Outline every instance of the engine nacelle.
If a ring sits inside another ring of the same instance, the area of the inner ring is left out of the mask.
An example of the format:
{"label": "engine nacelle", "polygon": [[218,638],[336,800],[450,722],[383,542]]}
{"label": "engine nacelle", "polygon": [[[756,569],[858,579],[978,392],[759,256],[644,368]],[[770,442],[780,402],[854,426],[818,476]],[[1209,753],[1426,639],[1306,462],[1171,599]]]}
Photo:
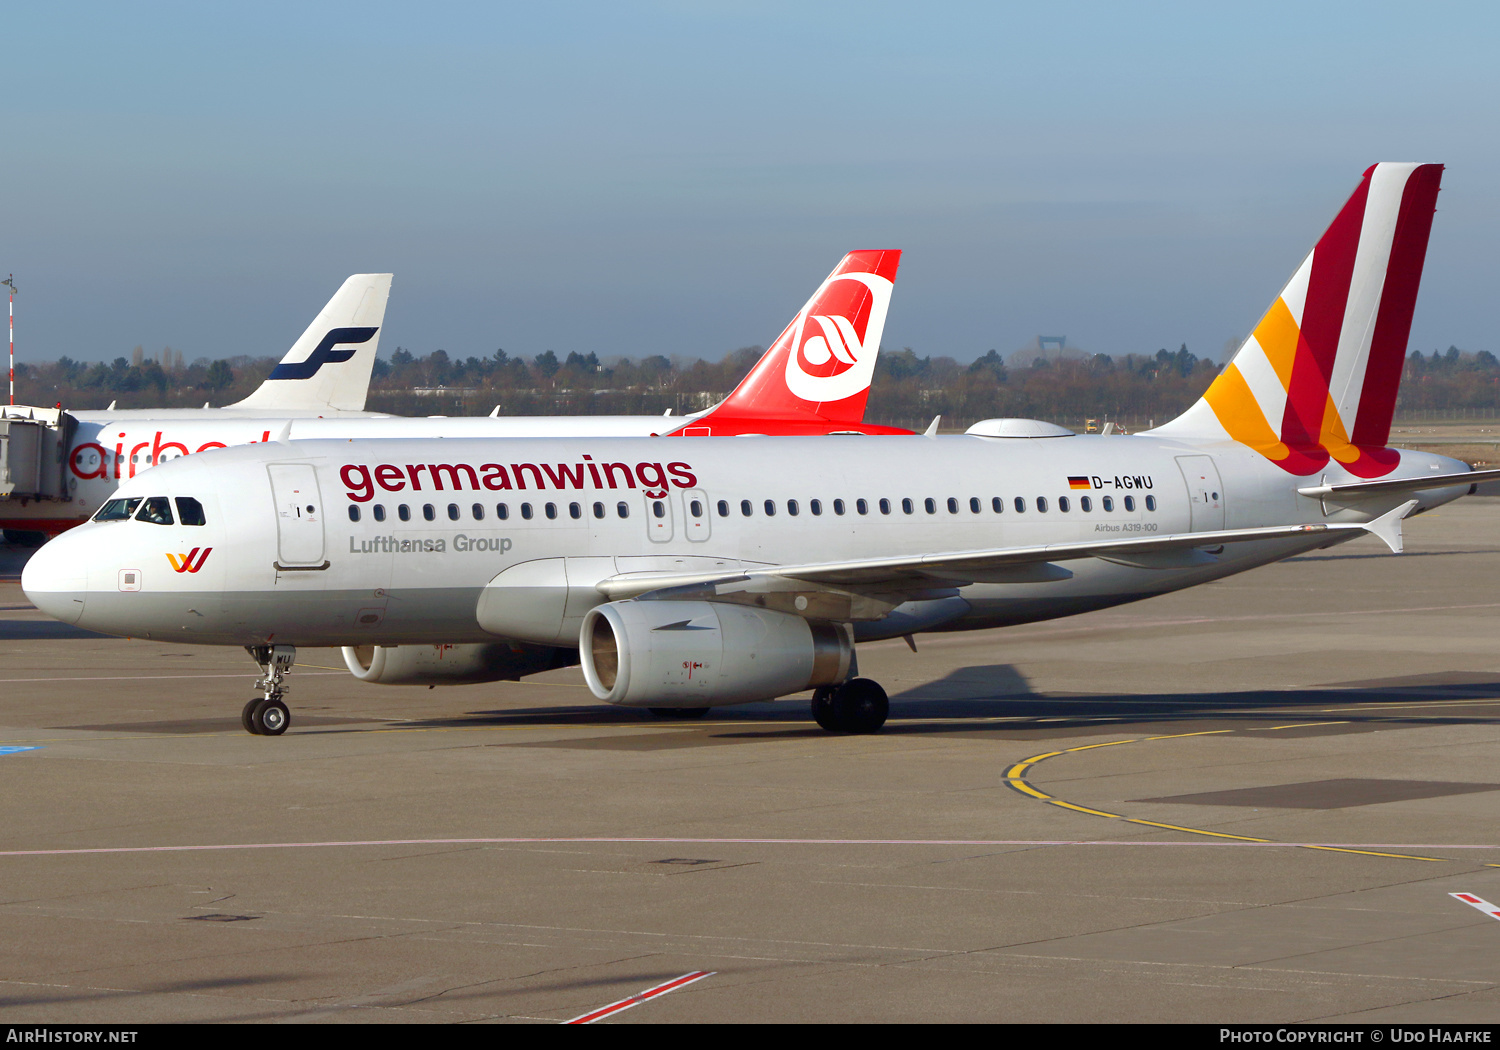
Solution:
{"label": "engine nacelle", "polygon": [[584,615],[580,633],[580,659],[587,684],[597,698],[623,706],[695,708],[767,700],[814,687],[842,682],[849,674],[853,653],[851,634],[841,625],[737,604],[690,601],[625,600],[597,606]]}
{"label": "engine nacelle", "polygon": [[517,680],[522,676],[577,663],[573,650],[520,643],[497,643],[344,647],[342,652],[350,672],[360,681],[391,685],[455,685]]}

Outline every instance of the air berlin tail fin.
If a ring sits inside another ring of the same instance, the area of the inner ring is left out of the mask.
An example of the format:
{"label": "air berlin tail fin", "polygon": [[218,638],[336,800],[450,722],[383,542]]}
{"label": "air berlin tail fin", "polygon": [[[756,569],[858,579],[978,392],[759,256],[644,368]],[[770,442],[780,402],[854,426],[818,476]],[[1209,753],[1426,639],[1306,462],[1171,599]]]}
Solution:
{"label": "air berlin tail fin", "polygon": [[1356,476],[1374,479],[1395,468],[1400,454],[1386,447],[1443,167],[1437,164],[1381,163],[1366,170],[1363,180],[1239,351],[1197,404],[1155,432],[1168,436],[1229,438],[1250,446],[1294,475],[1310,475],[1326,467],[1330,457]]}
{"label": "air berlin tail fin", "polygon": [[893,250],[867,250],[848,253],[737,388],[722,402],[674,433],[678,435],[824,433],[844,425],[865,431],[890,429],[861,426],[901,252]]}
{"label": "air berlin tail fin", "polygon": [[363,411],[366,400],[392,278],[392,274],[359,274],[350,276],[258,389],[229,408],[262,410],[272,413],[288,411]]}

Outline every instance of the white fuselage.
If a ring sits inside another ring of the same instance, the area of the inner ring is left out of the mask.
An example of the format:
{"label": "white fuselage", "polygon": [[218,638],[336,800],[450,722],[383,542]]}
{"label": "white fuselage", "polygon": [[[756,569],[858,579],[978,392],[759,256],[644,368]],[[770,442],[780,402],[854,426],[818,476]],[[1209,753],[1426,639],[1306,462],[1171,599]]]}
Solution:
{"label": "white fuselage", "polygon": [[[29,597],[52,616],[104,633],[209,644],[388,645],[513,640],[576,647],[582,615],[607,599],[595,585],[630,573],[728,573],[752,567],[1321,522],[1364,522],[1415,496],[1422,510],[1464,494],[1466,485],[1410,492],[1348,505],[1327,504],[1295,492],[1310,479],[1293,477],[1241,444],[1192,444],[1153,436],[1002,439],[975,437],[847,437],[654,440],[610,437],[501,441],[461,436],[460,426],[490,421],[402,421],[452,429],[448,440],[295,440],[213,451],[123,481],[115,497],[192,497],[204,508],[205,525],[91,522],[52,541],[32,558],[23,581]],[[858,626],[857,638],[1004,625],[1087,611],[1205,582],[1330,543],[1329,534],[1246,543],[1183,560],[1081,558],[1042,570],[959,580],[905,602],[890,618]],[[1405,451],[1391,479],[1462,471],[1462,462]],[[1352,480],[1331,463],[1327,481]]]}

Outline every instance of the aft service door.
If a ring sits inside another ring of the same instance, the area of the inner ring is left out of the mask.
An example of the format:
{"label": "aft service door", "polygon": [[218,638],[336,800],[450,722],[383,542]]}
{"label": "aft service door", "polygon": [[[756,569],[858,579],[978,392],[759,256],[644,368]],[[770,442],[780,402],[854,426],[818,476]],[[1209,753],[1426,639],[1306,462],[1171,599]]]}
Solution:
{"label": "aft service door", "polygon": [[1191,517],[1191,531],[1211,531],[1224,529],[1225,516],[1221,481],[1212,457],[1204,455],[1175,457],[1187,485]]}
{"label": "aft service door", "polygon": [[323,509],[314,468],[308,464],[270,464],[268,468],[277,515],[278,543],[278,568],[327,568],[324,551]]}

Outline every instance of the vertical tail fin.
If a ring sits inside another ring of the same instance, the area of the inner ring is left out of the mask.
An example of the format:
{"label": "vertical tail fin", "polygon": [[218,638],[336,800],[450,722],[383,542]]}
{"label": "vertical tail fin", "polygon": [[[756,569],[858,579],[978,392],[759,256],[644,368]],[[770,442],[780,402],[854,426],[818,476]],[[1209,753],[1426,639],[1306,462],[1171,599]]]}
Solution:
{"label": "vertical tail fin", "polygon": [[357,274],[348,278],[265,381],[256,391],[230,408],[263,410],[275,413],[290,411],[362,411],[365,405],[391,282],[392,274]]}
{"label": "vertical tail fin", "polygon": [[862,421],[901,253],[896,250],[867,250],[848,253],[741,383],[725,400],[691,423],[691,432],[731,434],[738,431],[737,423],[752,424],[757,432],[768,433],[767,424],[778,420],[824,424],[858,424]]}
{"label": "vertical tail fin", "polygon": [[1394,469],[1400,454],[1386,448],[1443,167],[1436,164],[1379,163],[1366,170],[1363,180],[1239,351],[1197,404],[1155,432],[1168,436],[1225,437],[1249,445],[1293,475],[1315,474],[1332,458],[1358,477],[1378,477]]}

